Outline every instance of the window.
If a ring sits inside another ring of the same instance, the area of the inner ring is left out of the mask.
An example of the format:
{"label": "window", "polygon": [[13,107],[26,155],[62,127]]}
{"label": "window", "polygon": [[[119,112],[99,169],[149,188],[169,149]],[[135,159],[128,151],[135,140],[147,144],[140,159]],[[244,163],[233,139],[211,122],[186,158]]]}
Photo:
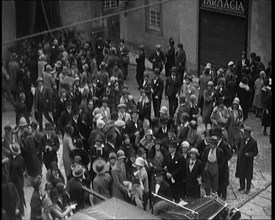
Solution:
{"label": "window", "polygon": [[121,0],[104,0],[103,5],[103,10],[116,9],[120,7],[121,6],[120,1]]}
{"label": "window", "polygon": [[[161,31],[161,4],[157,4],[157,5],[152,6],[148,8],[147,21],[147,28],[151,30],[157,31]],[[149,4],[152,4],[158,2],[162,1],[160,0],[148,0]]]}

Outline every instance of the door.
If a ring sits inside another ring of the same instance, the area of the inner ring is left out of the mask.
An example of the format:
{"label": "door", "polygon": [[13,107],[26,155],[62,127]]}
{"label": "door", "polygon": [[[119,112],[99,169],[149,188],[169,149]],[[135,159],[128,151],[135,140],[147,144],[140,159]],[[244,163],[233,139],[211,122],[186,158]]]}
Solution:
{"label": "door", "polygon": [[244,49],[246,52],[246,21],[245,17],[241,17],[228,14],[219,13],[214,11],[200,10],[200,16],[199,57],[199,68],[201,73],[204,68],[206,63],[210,62],[214,68],[227,67],[227,63],[232,60],[235,64],[240,58],[241,53]]}

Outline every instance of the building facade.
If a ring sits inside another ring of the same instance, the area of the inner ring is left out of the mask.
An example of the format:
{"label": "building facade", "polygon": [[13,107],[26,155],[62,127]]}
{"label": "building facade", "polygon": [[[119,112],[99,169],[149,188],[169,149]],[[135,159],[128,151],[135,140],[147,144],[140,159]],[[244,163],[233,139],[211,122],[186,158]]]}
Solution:
{"label": "building facade", "polygon": [[187,62],[186,67],[188,72],[199,75],[206,63],[209,62],[216,68],[227,66],[228,61],[232,60],[236,63],[240,59],[241,51],[246,51],[248,55],[252,52],[256,52],[261,58],[266,67],[271,59],[271,0],[180,0],[172,0],[168,1],[162,0],[140,0],[138,1],[130,1],[128,8],[138,7],[143,4],[151,4],[155,2],[160,2],[161,4],[147,8],[128,13],[127,17],[121,17],[121,35],[128,43],[134,47],[143,44],[147,49],[148,53],[151,53],[155,45],[160,43],[164,51],[168,51],[168,39],[172,36],[176,43],[182,42],[187,55]]}

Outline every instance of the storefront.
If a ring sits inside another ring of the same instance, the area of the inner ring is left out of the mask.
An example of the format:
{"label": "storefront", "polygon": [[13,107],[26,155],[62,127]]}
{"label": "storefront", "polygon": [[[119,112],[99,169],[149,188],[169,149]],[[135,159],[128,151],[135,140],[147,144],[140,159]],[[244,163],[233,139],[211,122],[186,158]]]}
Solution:
{"label": "storefront", "polygon": [[236,63],[240,57],[241,51],[247,51],[248,21],[248,0],[200,0],[199,11],[199,47],[198,64],[199,74],[202,71],[206,63],[209,62],[216,68],[227,66],[228,61],[232,60]]}

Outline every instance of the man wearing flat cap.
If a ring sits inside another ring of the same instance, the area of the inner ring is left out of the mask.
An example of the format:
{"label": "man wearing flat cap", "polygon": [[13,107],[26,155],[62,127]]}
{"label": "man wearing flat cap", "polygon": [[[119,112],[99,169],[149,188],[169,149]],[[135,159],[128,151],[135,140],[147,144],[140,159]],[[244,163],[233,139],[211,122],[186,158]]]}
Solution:
{"label": "man wearing flat cap", "polygon": [[159,68],[155,68],[154,71],[154,77],[151,82],[152,88],[152,97],[154,112],[155,117],[159,117],[159,112],[161,104],[162,99],[162,95],[164,87],[164,83],[161,77],[160,76],[160,70]]}
{"label": "man wearing flat cap", "polygon": [[249,194],[251,187],[251,181],[253,177],[253,167],[254,157],[258,155],[258,148],[257,141],[251,136],[252,128],[245,125],[244,129],[244,133],[242,138],[240,142],[237,147],[237,154],[238,156],[237,161],[236,172],[235,176],[240,179],[240,187],[238,191],[246,190],[245,191],[246,194]]}
{"label": "man wearing flat cap", "polygon": [[186,166],[184,162],[183,157],[177,149],[179,145],[178,141],[174,140],[169,143],[168,151],[169,153],[165,155],[163,163],[163,169],[165,170],[166,174],[166,179],[169,184],[170,184],[172,191],[173,198],[177,204],[180,200],[180,199],[185,197],[185,195],[183,195],[183,191],[185,176],[185,166]]}
{"label": "man wearing flat cap", "polygon": [[164,54],[161,50],[161,45],[159,44],[158,43],[155,47],[156,49],[154,53],[150,56],[148,60],[152,63],[153,71],[156,67],[157,69],[158,67],[160,74],[161,72],[162,71],[165,60],[165,58]]}
{"label": "man wearing flat cap", "polygon": [[180,86],[181,86],[183,82],[183,78],[185,70],[186,60],[186,54],[183,48],[183,44],[181,43],[179,43],[178,46],[178,51],[176,52],[175,63],[176,69],[177,67],[178,78],[180,82]]}

